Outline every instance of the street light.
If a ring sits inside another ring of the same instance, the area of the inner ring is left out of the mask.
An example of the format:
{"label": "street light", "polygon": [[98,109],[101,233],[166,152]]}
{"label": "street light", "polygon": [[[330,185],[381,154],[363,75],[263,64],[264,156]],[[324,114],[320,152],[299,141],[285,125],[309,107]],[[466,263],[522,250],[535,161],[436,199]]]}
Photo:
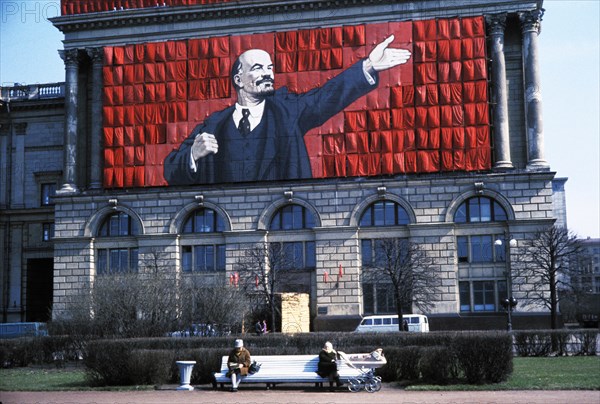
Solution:
{"label": "street light", "polygon": [[507,331],[512,331],[512,311],[518,302],[512,295],[512,287],[511,264],[511,254],[510,247],[517,247],[517,241],[506,233],[503,240],[499,238],[495,240],[494,244],[497,246],[505,245],[505,259],[506,265],[505,272],[507,287],[507,297],[500,302],[507,312]]}

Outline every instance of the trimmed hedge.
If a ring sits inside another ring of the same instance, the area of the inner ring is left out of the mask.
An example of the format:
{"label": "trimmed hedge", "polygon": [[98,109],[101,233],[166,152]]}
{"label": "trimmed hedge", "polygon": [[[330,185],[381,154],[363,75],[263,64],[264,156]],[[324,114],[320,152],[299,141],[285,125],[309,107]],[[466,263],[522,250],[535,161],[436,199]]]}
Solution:
{"label": "trimmed hedge", "polygon": [[596,350],[598,335],[598,329],[584,329],[580,330],[548,330],[518,331],[514,332],[514,342],[517,355],[525,357],[532,356],[537,357],[555,355],[559,356],[572,355],[596,355]]}
{"label": "trimmed hedge", "polygon": [[[445,384],[456,380],[462,376],[470,383],[491,383],[505,380],[512,370],[511,337],[505,332],[466,332],[462,333],[435,333],[423,334],[393,333],[379,334],[315,333],[292,336],[278,334],[244,337],[245,344],[253,355],[276,355],[317,354],[325,341],[330,340],[337,349],[348,353],[369,352],[378,347],[383,348],[388,363],[377,371],[384,381],[403,381]],[[209,384],[213,382],[212,373],[219,370],[222,356],[227,354],[233,345],[235,337],[213,338],[181,338],[99,340],[90,342],[87,347],[88,354],[85,363],[90,381],[95,384],[116,385],[176,383],[179,377],[175,361],[180,360],[196,360],[191,382],[195,384]]]}

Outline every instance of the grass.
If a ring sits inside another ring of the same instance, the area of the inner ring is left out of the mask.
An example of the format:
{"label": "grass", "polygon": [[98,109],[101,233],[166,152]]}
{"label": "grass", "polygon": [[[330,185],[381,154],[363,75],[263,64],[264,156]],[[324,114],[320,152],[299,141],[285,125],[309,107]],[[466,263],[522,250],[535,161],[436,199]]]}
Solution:
{"label": "grass", "polygon": [[578,356],[576,357],[530,357],[526,358],[518,357],[513,360],[514,369],[512,374],[507,381],[498,384],[470,385],[465,384],[440,386],[436,385],[414,385],[406,388],[410,390],[441,390],[445,391],[452,390],[541,390],[600,390],[600,356]]}
{"label": "grass", "polygon": [[[486,390],[600,390],[600,357],[571,357],[515,358],[513,375],[505,382],[497,384],[475,385],[419,385],[407,386],[409,390],[445,391]],[[88,385],[83,368],[79,367],[69,367],[62,369],[47,367],[28,367],[26,368],[0,369],[0,391],[65,391],[72,390],[76,391],[91,390],[151,390],[155,386],[131,386],[92,388]]]}
{"label": "grass", "polygon": [[59,369],[48,366],[32,366],[30,367],[22,368],[0,369],[0,391],[74,391],[97,390],[125,391],[138,390],[149,390],[154,389],[154,386],[127,386],[91,387],[86,379],[85,372],[82,367],[68,367]]}

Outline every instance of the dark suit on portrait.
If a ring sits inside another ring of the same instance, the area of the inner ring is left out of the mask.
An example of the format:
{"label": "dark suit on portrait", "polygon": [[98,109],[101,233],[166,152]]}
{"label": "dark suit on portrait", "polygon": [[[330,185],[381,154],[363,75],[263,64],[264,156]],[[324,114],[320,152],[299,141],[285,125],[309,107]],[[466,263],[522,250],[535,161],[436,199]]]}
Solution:
{"label": "dark suit on portrait", "polygon": [[[357,63],[330,80],[322,86],[301,94],[289,93],[286,87],[276,90],[273,95],[266,97],[263,115],[258,126],[245,136],[241,135],[233,122],[232,115],[235,107],[231,106],[208,117],[203,123],[198,125],[178,149],[170,153],[164,160],[164,177],[170,185],[202,184],[211,183],[311,178],[312,174],[308,155],[304,141],[304,136],[310,129],[320,126],[360,97],[377,87],[377,75],[373,74],[374,84],[369,83],[363,72],[362,61]],[[196,161],[196,172],[190,168],[190,153],[195,136],[204,132],[214,134],[219,145],[218,153],[208,155]]]}

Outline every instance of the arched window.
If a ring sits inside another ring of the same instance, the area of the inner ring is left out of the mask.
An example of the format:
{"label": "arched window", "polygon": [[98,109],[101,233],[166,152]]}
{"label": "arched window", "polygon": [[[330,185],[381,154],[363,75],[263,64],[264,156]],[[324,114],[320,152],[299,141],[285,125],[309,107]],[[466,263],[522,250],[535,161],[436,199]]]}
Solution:
{"label": "arched window", "polygon": [[406,225],[410,222],[408,214],[404,208],[399,204],[393,201],[379,201],[372,204],[366,209],[361,218],[360,223],[360,227],[379,226],[383,226]]}
{"label": "arched window", "polygon": [[[98,275],[132,272],[137,272],[138,268],[138,250],[136,241],[119,242],[119,246],[115,246],[115,243],[109,239],[99,240],[96,252],[96,270]],[[98,237],[103,237],[107,238],[118,237],[135,236],[139,234],[139,227],[137,221],[125,212],[116,212],[107,216],[100,227],[98,233]]]}
{"label": "arched window", "polygon": [[269,227],[269,230],[287,230],[310,229],[315,227],[315,220],[314,215],[303,206],[294,204],[290,204],[282,207],[274,215]]}
{"label": "arched window", "polygon": [[490,222],[499,221],[507,221],[508,218],[505,209],[496,201],[489,197],[473,197],[468,199],[460,205],[455,213],[454,218],[454,223]]}
{"label": "arched window", "polygon": [[206,208],[202,208],[194,211],[186,220],[183,227],[183,233],[206,233],[223,232],[225,228],[224,222],[221,216],[217,214],[214,210]]}
{"label": "arched window", "polygon": [[123,212],[116,212],[106,217],[99,230],[98,237],[108,237],[129,236],[138,235],[139,231],[136,220],[132,220],[131,216]]}

